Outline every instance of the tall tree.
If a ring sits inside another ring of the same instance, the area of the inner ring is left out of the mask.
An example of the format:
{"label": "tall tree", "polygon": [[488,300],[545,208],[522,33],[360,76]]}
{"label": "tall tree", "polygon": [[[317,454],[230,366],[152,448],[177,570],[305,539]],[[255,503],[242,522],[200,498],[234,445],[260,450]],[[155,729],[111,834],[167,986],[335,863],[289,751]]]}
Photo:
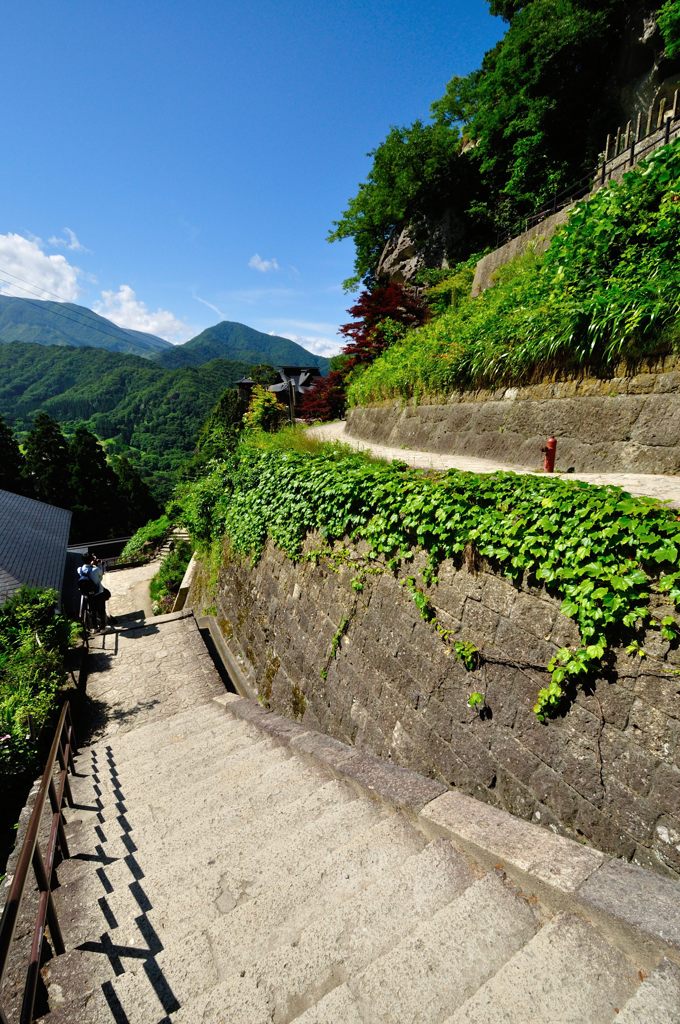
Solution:
{"label": "tall tree", "polygon": [[30,488],[25,475],[25,462],[13,432],[4,419],[0,416],[0,488],[14,493],[25,494],[29,492]]}
{"label": "tall tree", "polygon": [[109,465],[104,451],[98,439],[84,426],[78,426],[70,443],[70,486],[73,502],[73,515],[72,534],[79,539],[112,536],[124,530],[124,515],[122,510],[117,476]]}
{"label": "tall tree", "polygon": [[42,411],[36,416],[33,428],[27,436],[25,447],[26,468],[36,496],[39,500],[65,508],[70,508],[72,499],[70,484],[70,453],[68,443],[62,432],[58,423]]}
{"label": "tall tree", "polygon": [[113,457],[112,463],[117,479],[117,484],[121,502],[121,513],[124,513],[121,520],[120,532],[131,533],[147,522],[156,519],[160,514],[160,507],[140,475],[127,458],[123,456]]}

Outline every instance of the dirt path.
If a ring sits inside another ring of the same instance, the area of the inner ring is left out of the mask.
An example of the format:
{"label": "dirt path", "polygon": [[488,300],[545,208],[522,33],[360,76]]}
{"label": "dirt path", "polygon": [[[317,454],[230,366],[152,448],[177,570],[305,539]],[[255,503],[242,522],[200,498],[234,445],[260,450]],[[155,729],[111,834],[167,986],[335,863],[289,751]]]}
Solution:
{"label": "dirt path", "polygon": [[[346,433],[344,420],[309,428],[311,435],[323,441],[339,441],[355,449],[368,451],[375,456],[389,461],[400,460],[416,468],[440,470],[456,469],[477,473],[489,473],[499,471],[509,471],[538,475],[530,467],[522,468],[503,463],[456,454],[446,454],[374,444],[352,436]],[[569,479],[576,479],[597,485],[613,485],[621,487],[632,494],[655,497],[669,502],[675,507],[680,507],[680,476],[627,473],[571,473],[554,475]]]}

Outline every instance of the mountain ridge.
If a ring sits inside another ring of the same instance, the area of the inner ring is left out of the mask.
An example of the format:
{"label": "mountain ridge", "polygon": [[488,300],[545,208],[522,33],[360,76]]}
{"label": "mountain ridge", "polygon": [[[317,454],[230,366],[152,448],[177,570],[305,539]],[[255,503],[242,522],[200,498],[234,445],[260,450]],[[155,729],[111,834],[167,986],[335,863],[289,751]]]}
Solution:
{"label": "mountain ridge", "polygon": [[154,353],[173,347],[170,342],[155,335],[120,327],[108,319],[81,305],[47,300],[0,295],[0,344],[16,342],[50,346],[103,349],[121,354],[136,355],[148,358]]}
{"label": "mountain ridge", "polygon": [[329,359],[311,352],[292,340],[276,335],[264,333],[239,322],[225,320],[204,330],[186,342],[163,351],[154,357],[154,361],[167,368],[177,368],[183,366],[199,365],[216,358],[245,362],[254,365],[265,363],[276,366],[285,365],[316,366],[324,373],[328,373]]}
{"label": "mountain ridge", "polygon": [[86,307],[73,303],[0,295],[0,344],[22,343],[69,348],[87,348],[104,350],[123,355],[135,355],[168,369],[196,366],[218,359],[253,364],[316,366],[325,374],[329,371],[329,359],[316,355],[290,339],[262,332],[239,322],[225,320],[202,331],[185,343],[176,345],[156,335],[121,327]]}

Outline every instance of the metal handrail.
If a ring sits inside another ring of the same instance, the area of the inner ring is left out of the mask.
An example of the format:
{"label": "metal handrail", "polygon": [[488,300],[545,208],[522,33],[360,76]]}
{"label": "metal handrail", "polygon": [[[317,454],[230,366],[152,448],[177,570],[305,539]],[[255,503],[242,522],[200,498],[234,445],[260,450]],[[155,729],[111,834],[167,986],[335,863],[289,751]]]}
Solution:
{"label": "metal handrail", "polygon": [[[34,872],[40,895],[23,995],[20,1024],[32,1024],[45,930],[46,925],[56,954],[66,952],[52,897],[52,889],[55,857],[58,850],[62,859],[69,857],[62,810],[64,799],[69,806],[74,806],[68,778],[69,769],[75,773],[73,758],[76,747],[69,703],[63,706],[33,809],[19,855],[12,883],[0,924],[0,988],[2,982],[31,866]],[[51,826],[45,856],[41,852],[38,838],[45,801],[49,797],[52,814]],[[9,1024],[7,1017],[0,1005],[0,1024]],[[54,767],[59,762],[59,771],[55,776]]]}

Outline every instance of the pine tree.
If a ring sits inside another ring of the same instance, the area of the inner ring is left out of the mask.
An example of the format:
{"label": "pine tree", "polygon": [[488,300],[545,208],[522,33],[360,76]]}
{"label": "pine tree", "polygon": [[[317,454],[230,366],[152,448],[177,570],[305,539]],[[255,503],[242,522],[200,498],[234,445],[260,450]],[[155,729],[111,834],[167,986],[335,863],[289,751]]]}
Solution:
{"label": "pine tree", "polygon": [[13,432],[7,423],[0,416],[0,489],[20,494],[25,494],[29,492],[30,488],[25,475],[25,462]]}
{"label": "pine tree", "polygon": [[27,438],[25,446],[26,467],[35,495],[39,500],[65,508],[71,508],[70,467],[70,456],[69,445],[60,428],[58,423],[42,411],[36,417],[33,428]]}
{"label": "pine tree", "polygon": [[82,539],[94,539],[112,536],[124,531],[125,516],[121,508],[121,499],[118,478],[109,465],[104,451],[98,439],[83,426],[76,429],[69,446],[70,460],[70,486],[73,502],[73,517],[72,530],[73,536]]}

